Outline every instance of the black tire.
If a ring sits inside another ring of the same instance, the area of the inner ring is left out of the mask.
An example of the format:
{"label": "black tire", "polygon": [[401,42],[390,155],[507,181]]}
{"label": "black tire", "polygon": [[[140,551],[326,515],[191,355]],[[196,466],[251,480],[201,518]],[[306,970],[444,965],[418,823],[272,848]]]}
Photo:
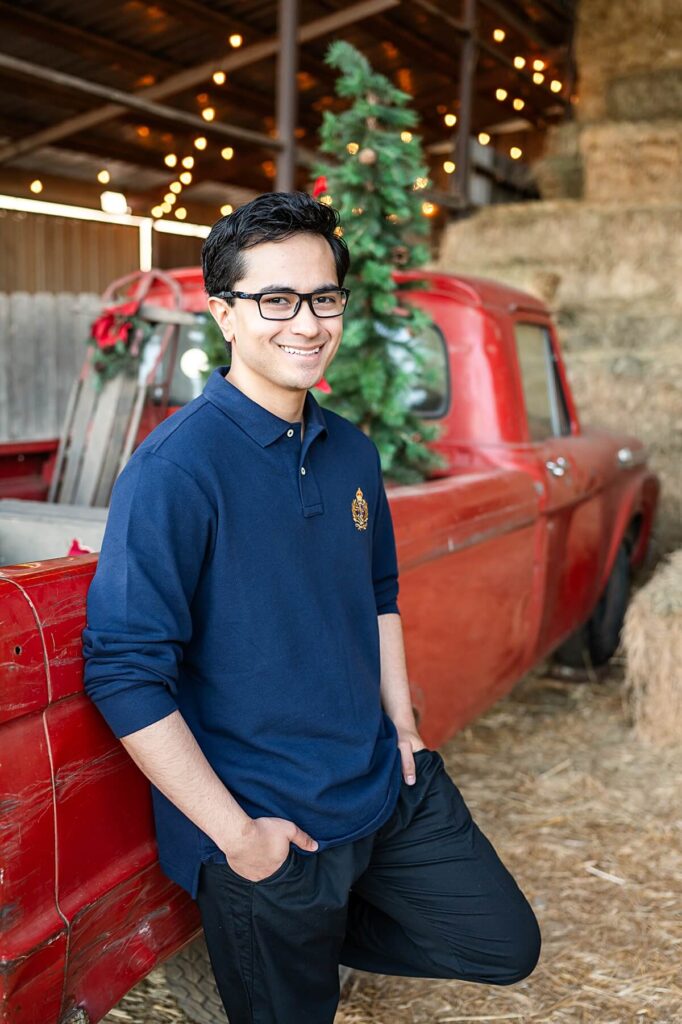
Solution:
{"label": "black tire", "polygon": [[[164,969],[167,986],[176,1003],[178,1009],[184,1013],[189,1024],[217,1024],[228,1021],[216,987],[203,934],[164,964]],[[339,970],[341,991],[349,980],[352,973],[351,969],[340,965]]]}
{"label": "black tire", "polygon": [[618,648],[629,596],[631,575],[628,545],[623,541],[618,549],[612,570],[602,594],[590,618],[561,644],[554,653],[554,658],[559,664],[578,669],[603,666],[612,657]]}

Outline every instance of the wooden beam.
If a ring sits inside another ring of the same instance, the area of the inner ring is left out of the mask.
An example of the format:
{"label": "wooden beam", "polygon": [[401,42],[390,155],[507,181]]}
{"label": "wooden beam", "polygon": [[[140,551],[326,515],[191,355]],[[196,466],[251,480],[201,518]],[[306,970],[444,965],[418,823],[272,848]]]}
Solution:
{"label": "wooden beam", "polygon": [[276,97],[278,138],[282,145],[277,157],[276,191],[291,192],[294,187],[296,160],[296,143],[295,134],[297,106],[297,96],[296,79],[298,50],[296,38],[299,6],[298,0],[279,0],[278,11],[278,27],[281,45],[278,55]]}
{"label": "wooden beam", "polygon": [[[132,95],[150,101],[176,94],[192,87],[208,78],[217,70],[229,72],[275,55],[280,44],[277,36],[246,47],[216,60],[204,62],[192,68],[184,70],[157,84]],[[0,148],[0,163],[7,160],[116,117],[126,108],[120,103],[110,103],[82,115],[68,119],[18,143]],[[396,6],[401,0],[361,0],[355,4],[307,23],[298,30],[297,40],[300,45],[318,37],[332,34],[342,27]]]}
{"label": "wooden beam", "polygon": [[454,149],[455,171],[452,180],[453,192],[460,201],[462,209],[466,209],[470,206],[469,187],[469,148],[472,120],[473,84],[477,56],[476,37],[476,0],[464,0],[464,17],[467,33],[462,46],[460,62],[460,80],[459,84],[460,104],[456,140]]}
{"label": "wooden beam", "polygon": [[515,29],[522,37],[527,38],[544,48],[553,48],[556,44],[535,28],[528,17],[523,18],[510,9],[511,3],[499,0],[480,0],[481,4],[507,25]]}

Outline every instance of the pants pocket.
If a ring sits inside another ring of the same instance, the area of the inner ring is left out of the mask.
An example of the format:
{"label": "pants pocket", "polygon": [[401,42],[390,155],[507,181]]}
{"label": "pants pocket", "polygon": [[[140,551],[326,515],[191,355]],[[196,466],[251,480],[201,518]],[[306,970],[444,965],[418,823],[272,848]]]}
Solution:
{"label": "pants pocket", "polygon": [[242,876],[235,871],[227,861],[219,866],[227,870],[232,877],[237,880],[246,885],[257,886],[265,885],[278,880],[284,876],[293,862],[295,855],[295,850],[290,846],[289,851],[283,863],[270,875],[255,881]]}

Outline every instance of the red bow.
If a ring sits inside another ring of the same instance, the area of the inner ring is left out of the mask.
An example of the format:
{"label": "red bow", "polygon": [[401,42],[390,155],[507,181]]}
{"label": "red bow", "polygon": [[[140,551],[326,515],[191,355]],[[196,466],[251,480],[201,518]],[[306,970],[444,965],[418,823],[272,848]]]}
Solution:
{"label": "red bow", "polygon": [[315,180],[313,187],[313,197],[316,198],[320,195],[326,193],[328,188],[326,176],[320,176]]}

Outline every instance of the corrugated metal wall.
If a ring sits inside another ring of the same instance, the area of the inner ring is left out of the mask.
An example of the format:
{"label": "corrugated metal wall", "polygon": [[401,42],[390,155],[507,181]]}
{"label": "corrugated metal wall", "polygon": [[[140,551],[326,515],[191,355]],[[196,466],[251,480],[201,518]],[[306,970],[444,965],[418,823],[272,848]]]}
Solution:
{"label": "corrugated metal wall", "polygon": [[137,227],[69,219],[55,216],[0,210],[0,292],[100,292],[113,280],[139,268],[139,231]]}
{"label": "corrugated metal wall", "polygon": [[71,387],[86,355],[86,341],[91,323],[99,312],[101,301],[98,294],[54,294],[20,292],[10,295],[0,293],[0,441],[58,437],[61,428]]}

